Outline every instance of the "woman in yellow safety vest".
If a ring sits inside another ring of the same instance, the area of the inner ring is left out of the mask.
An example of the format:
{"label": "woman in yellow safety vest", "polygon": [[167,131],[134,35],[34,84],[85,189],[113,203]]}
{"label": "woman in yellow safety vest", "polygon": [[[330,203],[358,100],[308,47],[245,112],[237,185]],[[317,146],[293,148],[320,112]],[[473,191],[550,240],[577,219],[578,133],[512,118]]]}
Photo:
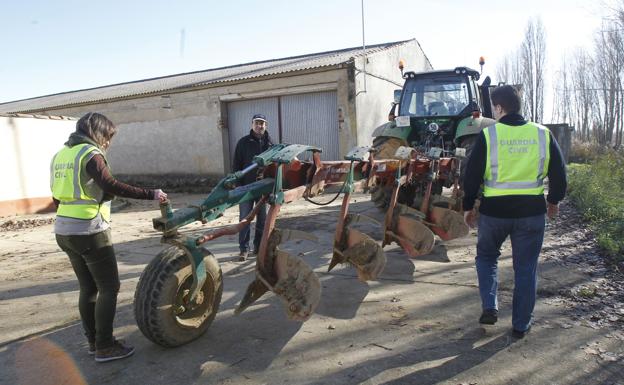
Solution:
{"label": "woman in yellow safety vest", "polygon": [[152,190],[135,187],[117,181],[111,174],[105,154],[116,131],[115,125],[103,115],[98,113],[88,113],[78,120],[75,132],[71,134],[64,146],[52,159],[50,173],[50,183],[54,201],[57,207],[57,214],[54,229],[58,245],[68,255],[80,285],[79,310],[89,346],[89,354],[94,355],[97,362],[105,362],[127,357],[133,354],[134,348],[113,338],[113,325],[120,282],[115,254],[112,243],[110,224],[110,204],[114,196],[138,199],[165,200],[167,196],[161,189]]}

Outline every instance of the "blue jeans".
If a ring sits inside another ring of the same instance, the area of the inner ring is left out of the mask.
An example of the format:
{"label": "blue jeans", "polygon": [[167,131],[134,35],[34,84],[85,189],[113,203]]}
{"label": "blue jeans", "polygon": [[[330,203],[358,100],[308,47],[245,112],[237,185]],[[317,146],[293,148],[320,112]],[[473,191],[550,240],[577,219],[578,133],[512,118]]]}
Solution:
{"label": "blue jeans", "polygon": [[498,309],[497,294],[498,281],[497,276],[497,264],[501,246],[509,235],[511,240],[514,275],[514,286],[512,312],[512,323],[514,330],[525,331],[530,327],[536,298],[537,284],[537,264],[543,241],[545,226],[545,216],[541,215],[521,218],[498,218],[479,214],[476,266],[479,284],[479,288],[483,309]]}
{"label": "blue jeans", "polygon": [[[259,249],[267,213],[266,204],[263,204],[261,208],[260,208],[256,217],[256,222],[254,238],[253,242],[254,246],[254,251],[258,251]],[[250,226],[246,225],[239,233],[239,248],[241,252],[249,252],[250,230]],[[253,209],[258,200],[254,201],[250,201],[244,202],[239,205],[239,220],[244,219]]]}

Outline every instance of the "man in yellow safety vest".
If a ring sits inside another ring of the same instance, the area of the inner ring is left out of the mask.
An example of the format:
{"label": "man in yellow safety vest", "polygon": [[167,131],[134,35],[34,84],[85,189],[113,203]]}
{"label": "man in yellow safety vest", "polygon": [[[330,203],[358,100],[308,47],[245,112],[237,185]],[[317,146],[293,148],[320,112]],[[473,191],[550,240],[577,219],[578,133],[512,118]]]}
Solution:
{"label": "man in yellow safety vest", "polygon": [[[494,89],[491,95],[497,121],[495,125],[486,128],[479,134],[467,163],[464,181],[465,196],[463,202],[465,222],[472,227],[477,226],[477,217],[474,205],[482,185],[483,193],[479,207],[476,266],[482,305],[482,312],[479,322],[483,324],[494,324],[498,320],[497,281],[497,264],[501,246],[509,235],[511,241],[514,275],[514,288],[512,310],[512,337],[523,338],[531,326],[537,290],[537,263],[543,242],[545,226],[545,214],[554,219],[558,212],[558,203],[564,198],[567,185],[565,166],[560,149],[555,139],[546,127],[526,120],[520,115],[521,99],[516,89],[508,84]],[[548,198],[544,199],[544,178],[549,180]]]}

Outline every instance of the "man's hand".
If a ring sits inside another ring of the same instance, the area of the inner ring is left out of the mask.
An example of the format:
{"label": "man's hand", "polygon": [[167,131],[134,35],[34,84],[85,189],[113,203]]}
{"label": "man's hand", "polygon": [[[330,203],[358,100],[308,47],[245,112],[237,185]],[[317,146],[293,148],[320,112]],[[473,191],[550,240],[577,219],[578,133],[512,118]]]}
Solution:
{"label": "man's hand", "polygon": [[476,228],[477,226],[476,216],[476,212],[474,209],[467,211],[464,212],[464,220],[465,224],[471,228]]}
{"label": "man's hand", "polygon": [[558,215],[559,211],[559,209],[558,204],[547,203],[547,217],[552,220],[553,219]]}

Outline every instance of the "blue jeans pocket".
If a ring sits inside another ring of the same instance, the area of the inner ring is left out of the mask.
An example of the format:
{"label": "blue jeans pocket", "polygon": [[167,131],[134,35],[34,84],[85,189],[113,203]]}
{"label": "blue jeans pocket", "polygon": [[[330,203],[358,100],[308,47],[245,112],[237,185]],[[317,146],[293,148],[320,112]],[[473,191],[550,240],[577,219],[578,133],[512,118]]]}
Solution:
{"label": "blue jeans pocket", "polygon": [[541,214],[542,215],[533,216],[529,217],[519,218],[516,223],[517,229],[524,232],[532,233],[536,233],[543,232],[545,228],[545,215]]}

